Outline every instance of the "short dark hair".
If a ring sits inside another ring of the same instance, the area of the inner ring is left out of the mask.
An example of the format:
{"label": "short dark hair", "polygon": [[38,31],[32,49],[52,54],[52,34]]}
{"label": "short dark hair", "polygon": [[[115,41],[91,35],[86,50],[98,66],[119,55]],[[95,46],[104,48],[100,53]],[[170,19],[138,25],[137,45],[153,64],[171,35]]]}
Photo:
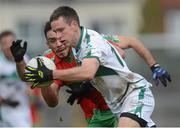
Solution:
{"label": "short dark hair", "polygon": [[70,24],[73,20],[77,21],[77,22],[80,27],[80,24],[79,17],[77,13],[73,8],[66,6],[61,6],[59,7],[53,11],[53,12],[50,17],[50,22],[51,22],[58,19],[60,16],[64,17],[67,23]]}
{"label": "short dark hair", "polygon": [[10,30],[5,30],[1,32],[0,35],[0,40],[5,37],[8,36],[12,36],[10,35],[15,36],[16,36],[15,33]]}
{"label": "short dark hair", "polygon": [[51,30],[51,28],[52,30],[51,25],[49,21],[47,22],[46,23],[44,27],[44,34],[47,40],[47,32]]}

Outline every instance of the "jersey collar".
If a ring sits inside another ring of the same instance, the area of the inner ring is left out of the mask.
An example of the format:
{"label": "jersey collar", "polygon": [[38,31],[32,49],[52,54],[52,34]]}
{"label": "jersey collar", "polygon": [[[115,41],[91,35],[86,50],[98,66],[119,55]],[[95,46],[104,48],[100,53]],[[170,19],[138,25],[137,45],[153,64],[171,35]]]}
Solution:
{"label": "jersey collar", "polygon": [[81,45],[82,42],[85,37],[86,33],[87,33],[84,27],[80,27],[81,32],[79,41],[75,49],[76,49],[76,52],[80,49]]}
{"label": "jersey collar", "polygon": [[70,49],[68,57],[64,58],[65,59],[60,59],[56,54],[55,57],[55,63],[57,64],[63,62],[69,62],[69,63],[73,61],[74,57],[73,54],[72,49]]}

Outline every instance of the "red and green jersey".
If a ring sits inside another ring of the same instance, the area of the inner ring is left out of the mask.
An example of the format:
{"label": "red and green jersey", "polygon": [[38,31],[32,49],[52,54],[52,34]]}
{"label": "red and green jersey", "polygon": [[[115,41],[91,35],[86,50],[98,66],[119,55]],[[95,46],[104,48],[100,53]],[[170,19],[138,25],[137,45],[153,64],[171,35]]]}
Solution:
{"label": "red and green jersey", "polygon": [[[84,113],[86,118],[91,118],[93,115],[93,110],[95,109],[106,110],[110,108],[108,107],[100,93],[101,92],[99,92],[94,88],[91,92],[89,97],[91,98],[86,99],[88,98],[83,98],[83,99],[80,104],[81,107]],[[74,67],[78,66],[77,65],[75,57],[74,58],[73,54],[70,54],[68,58],[64,59],[61,59],[55,55],[52,51],[53,50],[47,50],[46,52],[45,50],[44,56],[48,57],[49,58],[54,61],[57,69],[66,69]],[[67,82],[63,81],[63,82],[59,80],[57,80],[53,81],[60,86],[59,87],[63,86],[63,84],[67,84]],[[70,53],[72,53],[71,50]]]}

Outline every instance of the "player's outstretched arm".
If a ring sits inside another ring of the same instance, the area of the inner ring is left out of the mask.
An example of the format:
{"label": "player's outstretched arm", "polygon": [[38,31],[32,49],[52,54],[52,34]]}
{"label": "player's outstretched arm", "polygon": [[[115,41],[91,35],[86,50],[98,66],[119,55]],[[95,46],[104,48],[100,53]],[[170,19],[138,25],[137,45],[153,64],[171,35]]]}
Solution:
{"label": "player's outstretched arm", "polygon": [[25,66],[26,64],[24,60],[18,63],[16,63],[16,67],[18,74],[22,81],[25,81],[24,72],[25,74]]}
{"label": "player's outstretched arm", "polygon": [[119,36],[119,37],[121,41],[122,42],[118,43],[119,45],[122,49],[133,48],[139,56],[141,56],[145,61],[148,65],[150,67],[157,62],[155,60],[154,58],[150,52],[143,44],[141,41],[133,37],[125,37]]}
{"label": "player's outstretched arm", "polygon": [[141,56],[145,61],[151,69],[153,74],[152,73],[153,77],[153,81],[154,80],[156,85],[160,84],[159,83],[159,80],[162,84],[162,85],[166,87],[167,85],[167,81],[171,82],[171,78],[169,73],[157,63],[153,56],[148,49],[144,46],[142,42],[135,38],[131,37],[123,37],[119,36],[119,37],[121,41],[121,43],[119,43],[119,46],[124,49],[129,48],[133,48],[139,56]]}
{"label": "player's outstretched arm", "polygon": [[56,83],[52,83],[51,85],[47,87],[41,88],[41,91],[43,98],[48,106],[51,107],[53,107],[57,106],[59,99],[58,101],[59,97],[59,94],[58,96],[59,89],[57,84]]}
{"label": "player's outstretched arm", "polygon": [[[14,40],[10,48],[12,54],[16,63],[16,68],[20,78],[24,81],[25,79],[24,75],[25,69],[25,65],[26,65],[24,60],[24,56],[26,52],[27,48],[27,43],[26,41],[22,42],[22,40],[16,40],[15,42]],[[23,46],[20,45],[23,43]]]}

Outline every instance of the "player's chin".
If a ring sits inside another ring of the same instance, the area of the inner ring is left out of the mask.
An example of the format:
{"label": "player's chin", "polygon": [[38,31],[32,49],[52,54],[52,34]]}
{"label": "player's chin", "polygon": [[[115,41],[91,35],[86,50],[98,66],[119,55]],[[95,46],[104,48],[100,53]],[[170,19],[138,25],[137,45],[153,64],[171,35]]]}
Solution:
{"label": "player's chin", "polygon": [[68,53],[64,52],[65,53],[60,53],[59,52],[58,57],[62,59],[67,57],[68,55]]}

